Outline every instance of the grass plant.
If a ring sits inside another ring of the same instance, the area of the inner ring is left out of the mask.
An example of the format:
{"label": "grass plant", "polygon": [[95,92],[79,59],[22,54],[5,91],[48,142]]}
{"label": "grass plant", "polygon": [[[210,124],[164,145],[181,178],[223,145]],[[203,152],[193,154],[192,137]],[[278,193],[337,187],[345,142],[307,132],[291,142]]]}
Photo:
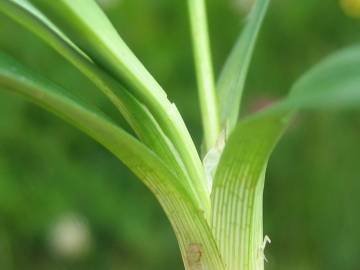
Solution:
{"label": "grass plant", "polygon": [[187,0],[192,37],[204,140],[203,145],[204,155],[200,155],[176,106],[168,98],[164,90],[126,44],[97,3],[92,0],[0,0],[0,11],[31,31],[60,54],[96,85],[99,91],[108,98],[128,123],[135,135],[130,134],[91,104],[86,104],[74,95],[76,89],[65,89],[39,74],[28,69],[7,55],[0,53],[0,88],[15,92],[58,116],[84,132],[106,148],[128,167],[149,189],[157,198],[170,221],[178,242],[186,270],[263,270],[265,242],[263,232],[263,193],[267,163],[274,148],[296,113],[302,110],[358,108],[360,103],[360,46],[353,46],[342,50],[328,57],[304,74],[294,83],[289,95],[273,105],[239,120],[239,113],[248,71],[255,46],[270,0],[255,0],[244,26],[218,78],[213,73],[205,0]]}

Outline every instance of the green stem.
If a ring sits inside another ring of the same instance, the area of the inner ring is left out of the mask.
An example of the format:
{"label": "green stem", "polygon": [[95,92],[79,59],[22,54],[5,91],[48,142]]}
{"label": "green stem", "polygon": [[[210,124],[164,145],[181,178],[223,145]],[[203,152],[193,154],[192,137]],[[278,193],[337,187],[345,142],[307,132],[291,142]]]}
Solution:
{"label": "green stem", "polygon": [[189,11],[194,53],[199,95],[203,126],[204,130],[204,136],[206,149],[208,150],[214,146],[218,137],[220,129],[220,123],[218,109],[218,105],[215,87],[211,55],[207,21],[206,9],[204,0],[188,0]]}

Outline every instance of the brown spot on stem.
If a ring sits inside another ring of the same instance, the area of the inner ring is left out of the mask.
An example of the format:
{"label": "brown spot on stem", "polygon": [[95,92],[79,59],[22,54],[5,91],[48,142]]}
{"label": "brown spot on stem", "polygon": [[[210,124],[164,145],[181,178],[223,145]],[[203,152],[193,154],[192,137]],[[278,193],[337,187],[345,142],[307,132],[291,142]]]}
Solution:
{"label": "brown spot on stem", "polygon": [[187,259],[191,270],[200,270],[204,269],[202,267],[201,260],[203,253],[203,248],[201,244],[193,243],[194,244],[190,244],[187,251]]}

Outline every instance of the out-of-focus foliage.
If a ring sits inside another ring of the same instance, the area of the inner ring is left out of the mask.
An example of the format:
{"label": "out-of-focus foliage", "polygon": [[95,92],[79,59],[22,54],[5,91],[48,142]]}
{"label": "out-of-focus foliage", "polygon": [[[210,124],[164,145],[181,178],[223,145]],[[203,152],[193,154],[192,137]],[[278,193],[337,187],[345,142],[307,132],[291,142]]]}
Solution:
{"label": "out-of-focus foliage", "polygon": [[[0,269],[12,270],[25,269],[182,269],[181,262],[175,239],[163,214],[153,197],[119,162],[99,146],[79,132],[44,111],[13,96],[0,92]],[[303,270],[322,269],[359,269],[360,216],[356,207],[360,204],[359,136],[360,132],[359,113],[330,113],[304,114],[296,120],[270,162],[265,193],[265,232],[273,241],[267,249],[268,269],[299,269]],[[332,51],[360,41],[359,27],[360,21],[349,17],[346,2],[356,4],[357,0],[329,1],[304,0],[300,1],[273,0],[259,39],[246,88],[243,114],[286,93],[291,84],[302,72]],[[176,0],[125,0],[117,1],[103,0],[106,10],[116,27],[145,64],[166,89],[171,99],[176,102],[198,144],[201,140],[199,110],[196,99],[195,82],[185,1]],[[99,95],[91,84],[59,56],[35,37],[3,16],[0,16],[0,48],[34,69],[41,71],[60,84],[72,89],[79,89],[79,94],[96,103],[106,112],[116,118],[117,113],[110,104]],[[210,0],[208,5],[215,69],[219,70],[241,27],[245,10],[234,0],[220,1]],[[62,218],[73,215],[84,221],[80,227],[87,231],[89,245],[77,258],[61,255],[54,246],[53,235],[67,230],[72,232],[80,226],[70,227],[71,223],[61,230]]]}
{"label": "out-of-focus foliage", "polygon": [[345,13],[350,16],[355,18],[359,18],[360,16],[360,1],[358,0],[341,0],[340,3]]}

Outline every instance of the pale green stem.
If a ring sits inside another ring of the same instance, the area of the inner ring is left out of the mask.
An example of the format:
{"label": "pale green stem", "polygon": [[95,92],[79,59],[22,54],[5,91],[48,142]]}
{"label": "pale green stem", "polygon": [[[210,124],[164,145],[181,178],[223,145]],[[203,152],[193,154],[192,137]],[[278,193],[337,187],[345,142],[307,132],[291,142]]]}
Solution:
{"label": "pale green stem", "polygon": [[215,86],[212,63],[209,37],[208,30],[205,0],[188,0],[189,12],[193,43],[193,46],[198,86],[198,90],[203,124],[205,145],[207,150],[214,146],[218,137],[220,129],[220,122],[219,118],[217,97],[216,95]]}

